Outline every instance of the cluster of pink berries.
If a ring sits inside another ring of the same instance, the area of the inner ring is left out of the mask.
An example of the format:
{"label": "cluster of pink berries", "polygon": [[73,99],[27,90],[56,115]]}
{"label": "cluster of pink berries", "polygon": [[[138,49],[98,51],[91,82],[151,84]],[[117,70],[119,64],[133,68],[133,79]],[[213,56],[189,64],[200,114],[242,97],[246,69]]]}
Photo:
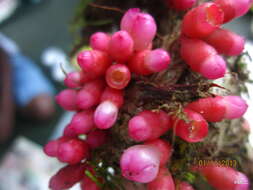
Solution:
{"label": "cluster of pink berries", "polygon": [[[67,74],[64,82],[69,89],[64,90],[57,95],[56,102],[66,110],[76,111],[70,123],[66,126],[63,136],[50,142],[45,146],[44,151],[48,156],[55,157],[60,161],[69,164],[52,177],[50,181],[50,189],[59,190],[68,188],[81,181],[81,189],[96,190],[102,189],[85,174],[84,170],[94,174],[94,169],[84,161],[91,160],[91,151],[106,143],[109,139],[108,130],[116,123],[119,110],[124,103],[124,90],[128,85],[131,79],[131,74],[142,75],[146,76],[167,69],[170,62],[170,57],[168,52],[162,49],[152,50],[152,41],[155,36],[157,27],[152,16],[135,8],[127,11],[121,21],[121,30],[111,35],[101,32],[94,33],[90,39],[91,50],[86,50],[79,53],[77,60],[81,70]],[[208,134],[208,122],[216,122],[226,119],[233,119],[241,117],[247,109],[247,104],[238,96],[218,96],[200,99],[187,105],[184,109],[187,121],[166,113],[161,110],[144,110],[129,120],[128,127],[128,134],[131,139],[141,144],[135,145],[125,150],[120,159],[120,164],[122,175],[129,180],[142,183],[147,183],[147,190],[170,189],[193,190],[192,186],[185,182],[175,183],[166,165],[169,161],[173,151],[171,145],[160,137],[173,127],[176,135],[188,142],[193,143],[202,141]],[[229,55],[238,55],[243,50],[244,40],[239,36],[229,31],[218,28],[221,24],[246,13],[250,4],[250,0],[242,0],[238,3],[234,0],[218,0],[214,2],[204,3],[189,11],[185,16],[182,24],[181,51],[182,57],[191,68],[209,79],[214,79],[224,76],[226,68],[224,59],[217,53]],[[214,165],[209,167],[198,169],[214,187],[220,190],[236,189],[244,190],[248,188],[247,176],[230,168],[217,169]],[[181,5],[188,5],[193,5],[196,1],[181,1]],[[247,181],[247,185],[233,182],[241,179]],[[221,180],[228,180],[224,185],[220,185]],[[221,176],[224,171],[229,172],[227,176]],[[232,176],[229,180],[225,179],[228,175]]]}
{"label": "cluster of pink berries", "polygon": [[226,63],[220,54],[231,56],[233,56],[241,54],[244,48],[244,38],[228,30],[220,28],[221,25],[228,22],[233,19],[241,16],[247,12],[251,5],[251,0],[244,0],[240,1],[234,0],[216,0],[213,2],[204,3],[192,9],[184,16],[182,26],[181,49],[181,56],[193,71],[197,72],[208,79],[215,79],[223,77],[226,71]]}

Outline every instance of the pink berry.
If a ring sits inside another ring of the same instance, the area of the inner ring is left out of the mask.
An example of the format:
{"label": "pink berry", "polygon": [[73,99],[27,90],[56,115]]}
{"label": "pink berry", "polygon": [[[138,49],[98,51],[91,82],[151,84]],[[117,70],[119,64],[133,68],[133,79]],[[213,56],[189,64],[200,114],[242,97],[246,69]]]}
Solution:
{"label": "pink berry", "polygon": [[123,155],[121,156],[120,165],[122,174],[126,179],[142,183],[146,183],[150,182],[155,179],[158,173],[160,161],[160,153],[153,146],[143,145],[136,145],[131,147],[124,151]]}
{"label": "pink berry", "polygon": [[95,76],[100,76],[105,74],[107,68],[111,65],[111,61],[107,53],[97,50],[86,50],[79,53],[78,56],[77,60],[79,65],[82,69],[84,72],[91,73]]}
{"label": "pink berry", "polygon": [[108,136],[106,132],[107,131],[97,129],[93,131],[88,134],[87,137],[86,141],[89,146],[93,149],[97,148],[101,146],[106,143]]}
{"label": "pink berry", "polygon": [[84,87],[78,92],[77,97],[77,104],[80,109],[88,109],[98,104],[100,101],[101,96],[104,89],[104,81],[102,80],[96,80],[86,83]]}
{"label": "pink berry", "polygon": [[241,54],[244,48],[245,41],[244,38],[228,30],[222,29],[221,28],[216,30],[208,36],[205,39],[206,42],[214,47],[218,52],[218,53],[230,56],[235,56]]}
{"label": "pink berry", "polygon": [[180,137],[184,140],[191,143],[200,142],[204,140],[204,139],[208,134],[208,124],[204,118],[199,114],[198,113],[186,108],[185,107],[184,111],[189,121],[188,124],[186,121],[182,120],[175,119],[174,121],[176,125],[175,128],[176,135]]}
{"label": "pink berry", "polygon": [[56,102],[64,109],[67,110],[72,111],[77,109],[77,91],[72,89],[66,89],[62,91],[54,98],[56,98]]}
{"label": "pink berry", "polygon": [[106,87],[102,94],[101,98],[101,102],[106,101],[107,101],[107,100],[112,102],[119,108],[123,105],[124,101],[124,92],[121,90],[114,89],[109,87]]}
{"label": "pink berry", "polygon": [[247,13],[248,10],[250,9],[252,1],[250,0],[239,0],[241,1],[235,0],[215,0],[215,3],[220,6],[224,13],[224,23],[228,22],[233,19],[241,16]]}
{"label": "pink berry", "polygon": [[125,30],[126,31],[130,34],[133,39],[134,43],[134,49],[139,51],[142,50],[147,49],[149,45],[152,41],[155,36],[157,28],[156,25],[154,18],[150,15],[145,13],[141,13],[139,9],[135,8],[128,10],[123,17],[121,21],[121,30]]}
{"label": "pink berry", "polygon": [[170,9],[170,7],[178,11],[184,11],[193,7],[196,2],[196,0],[166,0],[167,3],[169,7]]}
{"label": "pink berry", "polygon": [[97,50],[108,52],[110,39],[111,39],[110,35],[107,34],[103,32],[97,32],[93,34],[90,38],[90,45],[92,49]]}
{"label": "pink berry", "polygon": [[71,139],[67,137],[60,137],[62,138],[57,138],[59,139],[49,141],[44,147],[44,149],[43,149],[45,153],[46,154],[51,157],[57,157],[59,145],[62,143],[66,142],[67,141]]}
{"label": "pink berry", "polygon": [[117,64],[110,66],[106,72],[106,81],[108,85],[112,88],[118,89],[122,89],[126,87],[128,84],[131,78],[131,74],[127,66],[122,64]]}
{"label": "pink berry", "polygon": [[234,119],[242,117],[247,110],[248,106],[246,102],[241,97],[237,96],[224,96],[223,99],[226,109],[225,118],[228,119]]}
{"label": "pink berry", "polygon": [[[226,71],[226,64],[223,58],[217,54],[216,50],[214,48],[203,41],[202,40],[186,38],[182,38],[181,43],[181,55],[182,57],[191,68],[193,71],[198,72],[208,79],[215,79],[220,78],[224,76]],[[200,52],[197,55],[196,52]]]}
{"label": "pink berry", "polygon": [[71,140],[64,142],[60,144],[58,149],[58,153],[57,158],[58,156],[59,161],[68,163],[69,164],[76,164],[80,162],[89,156],[89,148],[87,144],[83,141],[76,139],[71,139]]}
{"label": "pink berry", "polygon": [[81,190],[101,190],[101,188],[91,179],[87,176],[84,176],[84,177],[81,182]]}
{"label": "pink berry", "polygon": [[168,66],[170,63],[170,56],[167,51],[166,51],[162,49],[157,49],[153,50],[148,53],[147,54],[144,59],[144,63],[146,67],[149,71],[153,72],[153,73],[162,71],[168,68]]}
{"label": "pink berry", "polygon": [[129,59],[133,52],[133,41],[130,35],[125,31],[118,31],[112,35],[109,45],[109,53],[112,58],[118,63],[123,63],[127,61]]}
{"label": "pink berry", "polygon": [[161,154],[159,155],[161,156],[160,159],[160,166],[164,166],[169,160],[172,154],[172,148],[170,144],[164,140],[158,139],[154,139],[156,140],[153,140],[145,142],[145,145],[149,145],[153,146],[160,151]]}
{"label": "pink berry", "polygon": [[70,188],[80,181],[84,176],[85,167],[87,167],[83,164],[78,164],[74,165],[68,165],[60,169],[55,175],[50,178],[49,187],[50,189],[55,190],[59,190],[68,189]]}
{"label": "pink berry", "polygon": [[78,88],[82,86],[83,84],[84,78],[83,74],[84,76],[83,72],[77,71],[69,73],[68,73],[64,81],[64,84],[69,88]]}
{"label": "pink berry", "polygon": [[63,136],[66,137],[72,138],[76,138],[79,134],[77,134],[75,129],[74,129],[73,125],[69,124],[64,128]]}
{"label": "pink berry", "polygon": [[209,166],[201,167],[199,168],[199,172],[206,178],[208,183],[218,190],[248,190],[249,188],[249,183],[250,183],[247,177],[242,173],[232,168],[228,167],[221,166],[217,165],[207,165]]}
{"label": "pink berry", "polygon": [[[129,120],[128,127],[128,131],[130,138],[131,138],[136,141],[142,141],[153,140],[160,137],[162,135],[171,127],[170,125],[170,121],[169,116],[162,111],[158,112],[158,113],[146,110],[135,116]],[[166,117],[168,118],[166,122],[162,122],[165,116]]]}
{"label": "pink berry", "polygon": [[143,50],[145,51],[140,51],[135,53],[131,58],[128,63],[128,66],[131,72],[134,72],[135,74],[142,75],[148,75],[153,73],[146,67],[146,66],[144,61],[146,56],[150,51],[151,50]]}
{"label": "pink berry", "polygon": [[174,181],[172,177],[170,172],[168,171],[167,167],[161,167],[159,170],[158,176],[151,182],[147,184],[147,190],[175,190],[175,186]]}
{"label": "pink berry", "polygon": [[194,190],[194,189],[189,183],[185,182],[178,182],[180,183],[176,185],[176,190]]}
{"label": "pink berry", "polygon": [[212,122],[218,122],[224,119],[225,114],[226,112],[226,108],[223,102],[223,97],[218,96],[216,97],[211,97],[198,99],[198,100],[191,103],[186,106],[186,108],[188,108],[202,115],[207,121]]}
{"label": "pink berry", "polygon": [[202,38],[207,36],[210,34],[220,26],[223,22],[224,14],[220,7],[214,3],[210,2],[206,3],[203,3],[197,7],[191,10],[184,16],[182,24],[182,33],[189,37],[194,38]]}
{"label": "pink berry", "polygon": [[115,123],[117,119],[119,109],[118,108],[116,104],[111,101],[104,101],[98,105],[95,111],[94,116],[94,121],[97,127],[97,128],[102,129],[108,129],[112,127]]}
{"label": "pink berry", "polygon": [[94,119],[93,114],[94,116],[94,110],[84,110],[86,111],[82,111],[75,114],[72,119],[70,123],[70,125],[75,134],[85,134],[91,131],[94,127],[95,126]]}

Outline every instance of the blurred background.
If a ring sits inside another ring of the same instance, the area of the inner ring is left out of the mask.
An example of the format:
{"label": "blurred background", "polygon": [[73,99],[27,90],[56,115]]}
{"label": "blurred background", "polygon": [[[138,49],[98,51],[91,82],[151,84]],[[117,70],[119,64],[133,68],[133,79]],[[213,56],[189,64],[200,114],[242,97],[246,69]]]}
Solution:
{"label": "blurred background", "polygon": [[[72,113],[65,112],[54,103],[54,96],[63,86],[62,82],[64,75],[62,71],[62,67],[67,71],[74,69],[69,66],[69,54],[73,47],[74,41],[74,33],[71,32],[72,23],[79,4],[79,0],[0,0],[0,190],[48,190],[47,183],[49,176],[53,174],[61,165],[56,160],[48,158],[44,155],[41,148],[48,140],[59,136],[63,128],[70,120]],[[247,46],[249,52],[253,52],[253,46],[249,41],[253,40],[252,25],[252,15],[250,13],[245,16],[230,23],[226,27],[246,37],[249,42]],[[253,127],[250,119],[253,115],[252,106],[246,116]],[[13,97],[15,100],[12,105],[8,104]],[[13,83],[9,84],[4,81],[9,81],[10,77]],[[252,134],[249,138],[253,145]],[[249,94],[253,96],[253,88]],[[252,65],[248,67],[253,71]],[[250,83],[249,89],[253,87]],[[252,101],[248,103],[252,105]]]}

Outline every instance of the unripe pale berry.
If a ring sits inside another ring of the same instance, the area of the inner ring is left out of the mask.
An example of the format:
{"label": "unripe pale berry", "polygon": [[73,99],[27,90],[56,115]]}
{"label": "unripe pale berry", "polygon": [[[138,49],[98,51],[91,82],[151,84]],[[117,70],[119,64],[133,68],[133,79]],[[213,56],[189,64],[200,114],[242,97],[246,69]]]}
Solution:
{"label": "unripe pale berry", "polygon": [[199,168],[199,172],[206,178],[208,183],[218,190],[248,190],[249,188],[249,181],[247,177],[242,173],[232,168],[228,167],[213,165],[207,165],[209,166],[204,166]]}
{"label": "unripe pale berry", "polygon": [[97,127],[97,128],[102,129],[107,129],[112,127],[115,123],[117,119],[119,109],[116,105],[116,104],[111,101],[109,101],[108,100],[100,103],[97,107],[94,114],[94,121]]}
{"label": "unripe pale berry", "polygon": [[241,16],[247,13],[251,6],[251,0],[239,0],[241,1],[235,0],[215,0],[215,3],[220,6],[224,13],[224,23],[228,22],[233,19]]}
{"label": "unripe pale berry", "polygon": [[142,183],[146,183],[150,182],[155,179],[158,173],[160,162],[160,153],[153,146],[143,145],[135,145],[125,150],[120,160],[120,164],[122,175],[129,180],[130,180]]}
{"label": "unripe pale berry", "polygon": [[144,63],[146,67],[149,71],[153,72],[153,73],[162,71],[168,68],[168,66],[170,63],[170,56],[168,52],[162,49],[156,49],[154,50],[153,50],[148,53],[147,54],[144,59]]}
{"label": "unripe pale berry", "polygon": [[228,119],[234,119],[242,117],[247,110],[248,106],[246,102],[241,97],[237,96],[224,96],[223,99],[226,109],[225,118]]}
{"label": "unripe pale berry", "polygon": [[111,39],[110,35],[103,32],[97,32],[93,34],[90,38],[90,45],[92,49],[97,50],[108,52],[110,39]]}
{"label": "unripe pale berry", "polygon": [[80,109],[88,109],[96,105],[100,102],[101,95],[104,89],[105,85],[103,80],[96,80],[86,83],[84,87],[78,92],[77,97],[77,104]]}
{"label": "unripe pale berry", "polygon": [[[157,113],[158,112],[154,112],[147,110],[145,110],[140,113],[129,120],[128,127],[128,133],[130,137],[131,138],[136,141],[142,141],[153,140],[160,137],[162,135],[171,127],[170,125],[170,121],[169,116],[161,111]],[[164,116],[168,118],[166,122],[161,122],[164,121],[160,118],[164,119]],[[162,118],[161,116],[162,113]]]}
{"label": "unripe pale berry", "polygon": [[101,102],[106,101],[110,101],[112,102],[119,108],[123,105],[124,101],[124,92],[121,90],[114,89],[109,87],[106,87],[101,96]]}
{"label": "unripe pale berry", "polygon": [[87,137],[86,141],[89,146],[93,149],[97,148],[101,146],[106,143],[106,142],[108,138],[107,132],[103,130],[101,130],[97,129],[93,131],[88,134]]}
{"label": "unripe pale berry", "polygon": [[78,139],[72,139],[70,140],[69,140],[60,144],[58,148],[58,152],[57,157],[61,162],[65,162],[69,164],[76,164],[78,163],[89,156],[89,148],[87,143]]}
{"label": "unripe pale berry", "polygon": [[109,87],[117,89],[122,89],[126,87],[128,84],[131,78],[131,74],[127,66],[123,64],[116,64],[109,67],[106,72],[106,81]]}
{"label": "unripe pale berry", "polygon": [[93,114],[94,116],[94,110],[90,109],[91,110],[87,110],[76,113],[73,117],[69,125],[72,125],[69,127],[71,127],[75,134],[85,134],[91,131],[94,127],[95,126],[94,119]]}
{"label": "unripe pale berry", "polygon": [[172,177],[171,174],[166,167],[161,167],[159,170],[158,176],[151,182],[147,184],[147,190],[175,190],[175,185]]}
{"label": "unripe pale berry", "polygon": [[145,145],[149,145],[153,146],[160,151],[161,154],[159,155],[161,156],[160,159],[160,166],[164,166],[169,160],[172,154],[172,148],[170,144],[164,140],[158,139],[154,139],[156,140],[153,140],[145,142]]}
{"label": "unripe pale berry", "polygon": [[56,102],[64,109],[67,110],[72,111],[77,109],[77,91],[73,89],[66,89],[62,91],[54,98],[56,98]]}
{"label": "unripe pale berry", "polygon": [[224,14],[220,7],[214,3],[210,2],[206,3],[204,3],[195,8],[191,10],[184,16],[182,24],[182,33],[189,37],[194,38],[202,38],[207,36],[219,27],[223,22]]}
{"label": "unripe pale berry", "polygon": [[226,108],[223,101],[223,97],[218,96],[216,97],[211,97],[198,99],[197,101],[192,102],[185,107],[188,108],[202,115],[207,121],[212,122],[218,122],[224,119],[225,114],[226,112]]}
{"label": "unripe pale berry", "polygon": [[95,76],[100,76],[105,74],[106,70],[111,64],[112,63],[107,53],[97,50],[86,50],[79,53],[77,59],[79,65],[82,69],[84,72],[91,73]]}
{"label": "unripe pale berry", "polygon": [[244,38],[235,33],[232,32],[228,30],[219,28],[219,29],[216,30],[204,39],[207,43],[211,45],[216,49],[218,53],[230,56],[235,56],[241,54],[244,48],[245,42]]}
{"label": "unripe pale berry", "polygon": [[83,164],[78,164],[74,165],[68,165],[60,169],[55,175],[50,178],[49,184],[49,188],[53,190],[59,190],[68,189],[70,188],[80,181],[84,176],[85,167],[87,167]]}
{"label": "unripe pale berry", "polygon": [[166,2],[169,8],[172,8],[178,11],[182,11],[192,8],[193,6],[196,2],[196,0],[166,0]]}
{"label": "unripe pale berry", "polygon": [[[226,71],[226,64],[223,58],[217,54],[217,51],[211,46],[205,42],[201,40],[195,39],[191,39],[183,37],[181,40],[181,55],[182,57],[191,68],[193,71],[198,72],[208,79],[215,79],[220,78],[224,76]],[[198,52],[198,54],[195,53]]]}
{"label": "unripe pale berry", "polygon": [[131,9],[129,9],[124,15],[121,21],[121,30],[124,30],[128,32],[131,36],[134,42],[134,49],[139,51],[142,50],[147,49],[149,45],[152,41],[155,36],[157,28],[156,25],[155,21],[151,15],[145,13],[141,13],[139,9],[135,8]]}
{"label": "unripe pale berry", "polygon": [[133,52],[133,46],[134,44],[132,39],[128,32],[124,31],[118,31],[112,35],[109,45],[109,53],[112,58],[118,63],[124,63],[129,59]]}
{"label": "unripe pale berry", "polygon": [[79,71],[75,71],[75,72],[68,73],[64,81],[64,84],[69,88],[78,88],[82,86],[84,81],[84,76],[83,72]]}
{"label": "unripe pale berry", "polygon": [[200,142],[204,140],[204,139],[208,134],[208,124],[204,118],[199,114],[198,113],[191,110],[185,108],[184,111],[189,121],[190,122],[187,122],[183,120],[179,120],[175,118],[174,122],[175,126],[175,131],[176,135],[180,137],[184,140],[191,143]]}

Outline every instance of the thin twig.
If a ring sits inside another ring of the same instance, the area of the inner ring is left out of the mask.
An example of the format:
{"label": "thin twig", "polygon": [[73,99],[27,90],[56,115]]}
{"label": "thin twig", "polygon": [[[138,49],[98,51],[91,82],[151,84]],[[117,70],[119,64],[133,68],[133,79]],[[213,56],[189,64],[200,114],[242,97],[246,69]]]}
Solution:
{"label": "thin twig", "polygon": [[93,7],[102,9],[107,10],[119,12],[123,14],[126,12],[116,7],[112,7],[100,5],[93,3],[88,3],[90,4],[88,5]]}

